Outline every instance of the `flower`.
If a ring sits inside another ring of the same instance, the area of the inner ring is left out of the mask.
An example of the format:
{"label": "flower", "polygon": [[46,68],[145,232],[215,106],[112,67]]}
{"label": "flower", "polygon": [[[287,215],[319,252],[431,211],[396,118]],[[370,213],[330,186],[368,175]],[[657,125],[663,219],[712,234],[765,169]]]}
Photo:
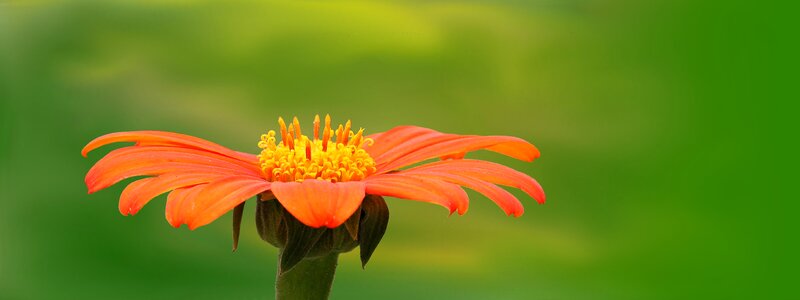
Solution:
{"label": "flower", "polygon": [[[360,207],[366,195],[385,196],[434,203],[445,207],[452,213],[464,214],[468,207],[468,197],[462,187],[473,189],[495,202],[508,215],[521,216],[524,208],[517,198],[498,185],[519,188],[540,203],[545,202],[545,195],[540,185],[527,175],[497,163],[463,158],[467,152],[484,149],[529,162],[540,156],[537,148],[522,139],[508,136],[482,136],[447,134],[417,126],[399,126],[382,133],[364,136],[364,129],[353,132],[350,121],[333,129],[329,116],[325,116],[324,127],[316,115],[313,125],[313,136],[304,135],[296,117],[287,127],[283,119],[279,118],[281,142],[277,142],[275,130],[262,135],[258,146],[263,150],[257,155],[239,152],[196,137],[163,131],[138,131],[111,133],[92,140],[81,152],[84,157],[91,151],[105,145],[118,142],[134,142],[134,145],[113,150],[95,164],[87,174],[85,180],[89,193],[94,193],[127,178],[138,176],[148,176],[130,183],[120,195],[119,210],[124,215],[134,215],[154,197],[169,192],[165,212],[167,221],[176,228],[185,223],[192,230],[209,223],[256,195],[272,194],[262,200],[276,199],[295,219],[312,228],[336,228],[345,222]],[[436,158],[442,160],[404,168]]]}

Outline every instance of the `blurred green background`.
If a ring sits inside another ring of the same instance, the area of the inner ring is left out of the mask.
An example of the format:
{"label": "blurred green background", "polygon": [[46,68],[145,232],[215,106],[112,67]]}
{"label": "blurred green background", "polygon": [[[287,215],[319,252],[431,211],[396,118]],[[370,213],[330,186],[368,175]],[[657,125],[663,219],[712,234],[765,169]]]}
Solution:
{"label": "blurred green background", "polygon": [[797,139],[790,123],[797,111],[768,100],[781,97],[775,87],[794,83],[797,77],[776,75],[771,68],[791,71],[776,55],[798,53],[768,43],[787,28],[780,18],[771,19],[733,1],[721,5],[674,1],[558,0],[440,1],[10,1],[0,1],[0,299],[272,299],[277,251],[259,239],[253,224],[253,201],[249,202],[239,252],[230,253],[230,214],[194,232],[170,227],[163,218],[163,195],[133,217],[121,217],[116,202],[124,184],[87,196],[82,176],[109,148],[82,158],[79,150],[92,138],[115,131],[154,129],[192,134],[241,151],[257,152],[258,135],[276,126],[277,116],[298,116],[307,123],[319,112],[377,133],[397,125],[412,124],[460,134],[499,134],[519,136],[536,144],[544,155],[532,165],[485,152],[471,155],[504,163],[538,178],[548,194],[548,203],[540,205],[514,190],[527,206],[525,216],[510,219],[483,196],[470,192],[473,202],[467,215],[450,217],[438,206],[388,198],[392,215],[387,235],[364,271],[355,252],[342,255],[332,299],[646,299],[788,297],[796,268],[790,255],[797,253],[791,216],[796,210],[782,190],[790,185],[789,167],[797,158],[783,158],[793,147],[771,147],[776,139]]}

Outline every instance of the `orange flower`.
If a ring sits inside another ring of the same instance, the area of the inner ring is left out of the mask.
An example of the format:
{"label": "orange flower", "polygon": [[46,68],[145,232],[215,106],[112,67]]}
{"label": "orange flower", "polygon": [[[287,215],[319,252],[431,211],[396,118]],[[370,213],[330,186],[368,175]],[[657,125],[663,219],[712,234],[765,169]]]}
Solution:
{"label": "orange flower", "polygon": [[[333,129],[327,115],[322,129],[318,115],[314,120],[313,136],[303,135],[297,118],[287,127],[283,119],[279,119],[281,141],[277,142],[274,130],[263,135],[258,145],[263,150],[257,155],[238,152],[199,138],[175,133],[156,131],[121,132],[104,135],[90,142],[82,151],[83,156],[101,146],[118,142],[135,142],[134,145],[113,150],[94,165],[84,179],[91,194],[132,176],[149,176],[129,184],[121,194],[119,208],[123,215],[135,214],[154,197],[167,192],[166,218],[174,228],[186,223],[191,230],[207,224],[257,194],[270,193],[286,210],[307,226],[335,228],[347,220],[360,206],[366,195],[379,195],[435,203],[463,215],[468,209],[468,198],[461,186],[475,190],[493,201],[509,215],[521,216],[524,208],[513,195],[497,185],[519,188],[542,204],[546,199],[540,184],[527,175],[502,165],[480,160],[462,159],[467,152],[485,149],[530,162],[539,156],[539,151],[531,144],[519,138],[507,136],[481,136],[446,134],[422,127],[400,126],[385,132],[364,136],[364,130],[352,131],[350,121]],[[443,159],[406,169],[402,168],[435,158]]]}

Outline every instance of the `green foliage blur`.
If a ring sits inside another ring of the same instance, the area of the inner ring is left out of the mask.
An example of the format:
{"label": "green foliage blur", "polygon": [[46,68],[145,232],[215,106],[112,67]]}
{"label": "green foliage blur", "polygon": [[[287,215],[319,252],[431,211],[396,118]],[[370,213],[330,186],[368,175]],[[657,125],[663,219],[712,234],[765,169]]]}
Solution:
{"label": "green foliage blur", "polygon": [[[796,139],[788,120],[796,119],[796,111],[768,101],[781,95],[760,88],[792,84],[796,76],[770,78],[776,55],[798,52],[768,44],[784,25],[753,12],[750,19],[737,17],[747,8],[735,1],[720,5],[690,1],[559,0],[370,1],[193,1],[189,0],[107,1],[0,1],[0,299],[272,299],[277,252],[255,234],[252,199],[245,212],[240,249],[231,254],[230,214],[196,231],[171,228],[164,219],[164,196],[155,199],[135,217],[121,217],[116,208],[124,183],[88,196],[82,177],[110,146],[82,158],[79,151],[89,140],[106,133],[129,130],[165,130],[195,135],[241,151],[256,152],[259,135],[275,127],[278,115],[310,122],[315,114],[330,113],[336,122],[348,119],[374,133],[409,123],[451,133],[518,136],[537,144],[543,157],[531,164],[488,153],[475,153],[470,156],[500,162],[537,177],[549,195],[543,206],[516,190],[527,211],[521,218],[508,218],[488,199],[471,191],[471,208],[465,216],[448,216],[445,209],[424,203],[387,198],[391,213],[389,229],[365,271],[361,269],[356,251],[341,256],[332,299],[650,299],[787,297],[796,263],[787,257],[797,253],[790,219],[797,205],[784,206],[788,175],[790,147],[772,148],[774,139]],[[762,30],[752,24],[771,24]]]}

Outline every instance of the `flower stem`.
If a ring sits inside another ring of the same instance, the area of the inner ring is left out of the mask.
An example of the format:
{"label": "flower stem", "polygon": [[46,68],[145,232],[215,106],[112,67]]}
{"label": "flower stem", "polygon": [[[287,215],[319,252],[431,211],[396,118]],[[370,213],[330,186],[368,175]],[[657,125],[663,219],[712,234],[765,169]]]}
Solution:
{"label": "flower stem", "polygon": [[278,265],[278,272],[276,282],[276,299],[281,300],[308,299],[328,299],[333,281],[338,259],[338,253],[333,253],[315,258],[307,258],[298,263],[290,271],[281,274],[280,263]]}

